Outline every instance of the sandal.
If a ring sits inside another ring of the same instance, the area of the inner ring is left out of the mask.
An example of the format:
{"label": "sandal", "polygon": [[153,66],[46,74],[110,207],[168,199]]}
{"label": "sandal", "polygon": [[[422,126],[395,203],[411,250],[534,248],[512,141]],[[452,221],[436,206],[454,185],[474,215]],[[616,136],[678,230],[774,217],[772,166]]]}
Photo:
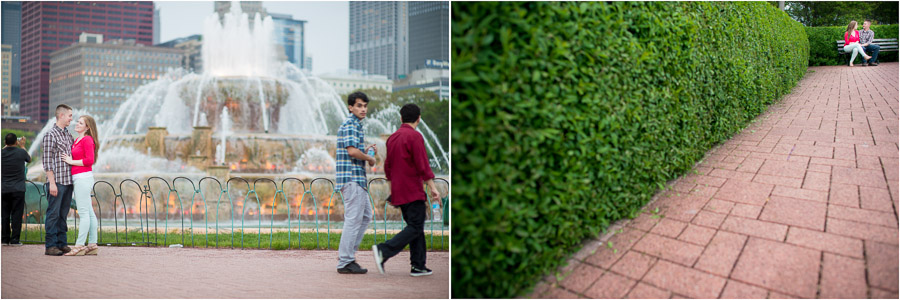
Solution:
{"label": "sandal", "polygon": [[74,246],[70,252],[63,254],[63,256],[84,256],[87,249],[85,246]]}
{"label": "sandal", "polygon": [[86,254],[84,255],[94,255],[94,256],[98,255],[99,251],[99,246],[96,244],[95,244],[88,245]]}

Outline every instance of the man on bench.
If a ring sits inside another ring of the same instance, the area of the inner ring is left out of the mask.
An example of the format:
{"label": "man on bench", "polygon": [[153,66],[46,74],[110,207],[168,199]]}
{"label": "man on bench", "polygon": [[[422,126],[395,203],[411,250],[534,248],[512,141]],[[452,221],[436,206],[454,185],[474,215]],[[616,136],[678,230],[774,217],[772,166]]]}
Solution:
{"label": "man on bench", "polygon": [[871,53],[871,57],[869,60],[865,60],[862,65],[865,66],[869,65],[874,66],[878,66],[877,60],[878,54],[880,50],[880,46],[872,43],[874,39],[874,32],[870,30],[871,20],[865,20],[863,24],[863,29],[860,33],[860,43],[866,53]]}

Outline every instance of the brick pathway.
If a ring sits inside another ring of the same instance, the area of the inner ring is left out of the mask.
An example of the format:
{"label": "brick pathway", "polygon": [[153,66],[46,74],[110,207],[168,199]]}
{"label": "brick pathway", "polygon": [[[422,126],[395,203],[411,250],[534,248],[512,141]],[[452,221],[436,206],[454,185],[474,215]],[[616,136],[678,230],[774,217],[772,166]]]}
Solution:
{"label": "brick pathway", "polygon": [[409,277],[409,252],[403,252],[386,263],[386,275],[379,274],[372,259],[371,250],[358,252],[357,258],[362,266],[370,270],[366,275],[342,275],[335,272],[337,251],[295,250],[249,250],[146,247],[103,247],[97,257],[52,257],[43,255],[43,245],[27,245],[20,247],[2,247],[2,293],[1,298],[261,298],[449,298],[449,252],[428,252],[428,265],[434,272],[432,276]]}
{"label": "brick pathway", "polygon": [[776,104],[735,137],[708,152],[704,160],[687,175],[672,183],[667,191],[659,193],[638,218],[617,224],[604,236],[588,242],[558,273],[544,278],[529,297],[540,298],[898,298],[898,151],[898,63],[884,63],[877,67],[812,67],[792,93]]}

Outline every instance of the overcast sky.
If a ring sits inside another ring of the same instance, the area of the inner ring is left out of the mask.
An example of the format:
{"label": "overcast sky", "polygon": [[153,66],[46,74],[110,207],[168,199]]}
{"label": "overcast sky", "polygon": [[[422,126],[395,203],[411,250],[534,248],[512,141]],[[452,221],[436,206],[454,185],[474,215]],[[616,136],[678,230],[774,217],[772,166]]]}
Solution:
{"label": "overcast sky", "polygon": [[[319,74],[348,69],[349,41],[349,2],[340,1],[264,1],[263,6],[268,12],[292,15],[294,19],[307,21],[305,42],[307,55],[313,57],[313,74]],[[209,15],[213,13],[213,1],[155,1],[155,5],[160,11],[160,42],[165,42],[176,38],[189,36],[195,34],[202,34],[203,20]]]}

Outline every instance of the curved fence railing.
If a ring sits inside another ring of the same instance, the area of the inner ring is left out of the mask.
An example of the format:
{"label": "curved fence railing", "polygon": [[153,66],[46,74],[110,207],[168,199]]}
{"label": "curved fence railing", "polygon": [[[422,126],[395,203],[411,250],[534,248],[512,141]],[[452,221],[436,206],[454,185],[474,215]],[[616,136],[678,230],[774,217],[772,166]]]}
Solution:
{"label": "curved fence railing", "polygon": [[[229,241],[224,247],[245,248],[245,236],[254,235],[256,248],[263,248],[262,237],[268,233],[268,249],[272,249],[276,232],[287,232],[287,249],[300,248],[302,235],[315,237],[315,249],[332,249],[332,229],[339,229],[343,216],[343,198],[340,191],[335,191],[333,181],[326,178],[316,178],[306,181],[296,178],[284,178],[280,183],[268,178],[258,178],[251,181],[241,177],[233,177],[224,182],[214,177],[203,177],[196,181],[186,177],[176,177],[171,180],[156,176],[147,178],[144,184],[132,179],[118,181],[118,187],[109,181],[97,180],[92,188],[91,196],[101,233],[97,243],[105,245],[137,245],[156,246],[185,245],[221,248],[220,238]],[[387,241],[389,231],[399,232],[405,225],[399,209],[389,205],[386,200],[389,194],[386,178],[374,178],[368,182],[369,197],[374,211],[372,243]],[[37,206],[26,201],[21,242],[28,243],[45,242],[44,223],[47,199],[46,186],[27,180],[32,190],[38,193]],[[436,178],[437,188],[445,203],[437,203],[431,199],[427,199],[429,219],[426,223],[426,234],[430,233],[430,248],[448,249],[449,239],[445,234],[446,227],[441,219],[449,192],[449,183],[446,179]],[[75,221],[68,223],[78,229],[78,214],[73,203],[70,215]],[[29,231],[36,231],[40,234],[28,236]],[[195,241],[195,229],[200,236]],[[170,240],[170,234],[175,235],[174,240]]]}

